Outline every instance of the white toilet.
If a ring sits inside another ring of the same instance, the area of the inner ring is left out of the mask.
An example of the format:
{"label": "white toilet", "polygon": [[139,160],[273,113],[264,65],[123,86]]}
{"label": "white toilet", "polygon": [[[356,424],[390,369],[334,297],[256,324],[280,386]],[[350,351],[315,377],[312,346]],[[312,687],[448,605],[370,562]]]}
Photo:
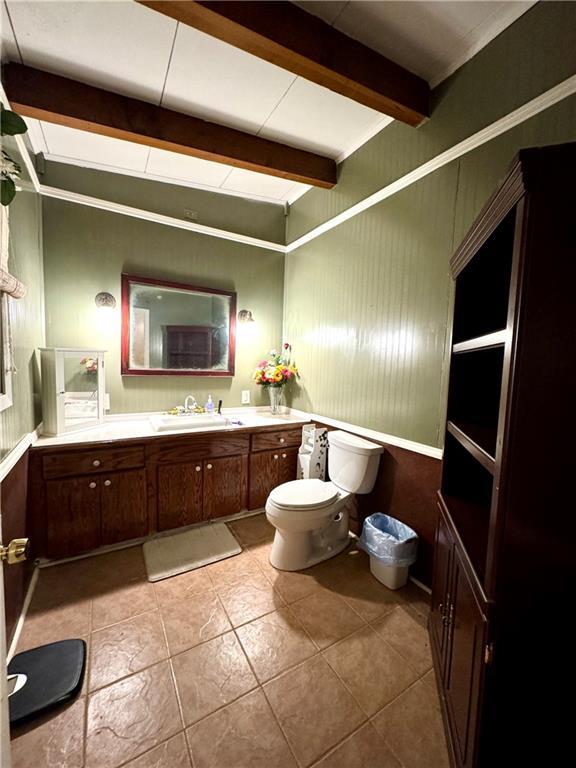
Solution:
{"label": "white toilet", "polygon": [[313,479],[304,479],[285,483],[273,489],[267,500],[265,509],[268,521],[276,528],[270,559],[271,564],[277,569],[289,571],[299,571],[336,555],[347,547],[349,536],[348,524],[350,504],[354,502],[354,494],[367,494],[373,489],[383,447],[351,434],[340,431],[328,432],[329,449],[328,454],[329,482]]}

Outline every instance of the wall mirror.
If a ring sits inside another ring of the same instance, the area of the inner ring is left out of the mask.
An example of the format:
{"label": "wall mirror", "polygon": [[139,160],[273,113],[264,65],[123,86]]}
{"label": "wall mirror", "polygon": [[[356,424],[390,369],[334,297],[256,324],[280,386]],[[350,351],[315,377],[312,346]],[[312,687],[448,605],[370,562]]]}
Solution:
{"label": "wall mirror", "polygon": [[122,274],[122,375],[157,375],[230,376],[234,374],[236,293]]}

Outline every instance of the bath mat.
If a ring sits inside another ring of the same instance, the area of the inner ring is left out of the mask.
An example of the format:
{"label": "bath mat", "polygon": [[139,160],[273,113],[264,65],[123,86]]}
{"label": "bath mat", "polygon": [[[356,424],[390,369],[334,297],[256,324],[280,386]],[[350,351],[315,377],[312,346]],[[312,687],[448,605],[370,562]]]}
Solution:
{"label": "bath mat", "polygon": [[143,551],[148,579],[152,582],[161,580],[238,554],[242,551],[240,546],[228,528],[224,523],[209,524],[180,533],[147,541],[143,546]]}

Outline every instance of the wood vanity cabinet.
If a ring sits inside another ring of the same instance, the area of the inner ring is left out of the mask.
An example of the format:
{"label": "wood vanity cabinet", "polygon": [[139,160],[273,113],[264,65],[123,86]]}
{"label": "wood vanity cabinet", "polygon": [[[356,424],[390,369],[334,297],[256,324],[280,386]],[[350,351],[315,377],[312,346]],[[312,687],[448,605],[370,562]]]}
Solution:
{"label": "wood vanity cabinet", "polygon": [[46,556],[53,558],[70,556],[94,549],[98,546],[112,544],[146,535],[148,526],[146,510],[146,483],[145,470],[130,471],[48,480],[46,484]]}
{"label": "wood vanity cabinet", "polygon": [[295,479],[298,447],[301,441],[301,426],[271,430],[267,428],[223,433],[204,433],[152,437],[141,441],[32,449],[30,463],[29,523],[35,556],[59,558],[77,555],[100,547],[147,536],[158,531],[166,531],[264,506],[268,494],[276,485]]}
{"label": "wood vanity cabinet", "polygon": [[246,508],[248,477],[248,455],[250,448],[250,434],[229,434],[185,436],[177,439],[153,439],[146,447],[149,490],[149,514],[151,530],[165,531],[219,517],[235,514]]}
{"label": "wood vanity cabinet", "polygon": [[247,477],[246,458],[242,456],[216,458],[189,463],[162,465],[157,468],[158,476],[158,530],[165,531],[215,518],[236,514],[246,507],[246,493]]}
{"label": "wood vanity cabinet", "polygon": [[[254,509],[264,507],[269,494],[273,489],[279,485],[296,479],[298,450],[302,437],[301,429],[291,429],[287,430],[256,434],[252,438],[252,452],[250,456],[250,481],[248,499],[248,509]],[[272,450],[266,450],[272,446],[277,446]]]}
{"label": "wood vanity cabinet", "polygon": [[505,181],[489,201],[450,262],[456,287],[446,426],[429,632],[452,768],[490,768],[502,765],[560,765],[566,762],[557,708],[548,704],[560,698],[559,681],[564,681],[573,650],[545,619],[563,614],[573,599],[574,536],[569,530],[574,508],[573,408],[576,359],[574,352],[574,285],[576,281],[576,229],[573,222],[573,169],[576,165],[576,143],[521,151]]}

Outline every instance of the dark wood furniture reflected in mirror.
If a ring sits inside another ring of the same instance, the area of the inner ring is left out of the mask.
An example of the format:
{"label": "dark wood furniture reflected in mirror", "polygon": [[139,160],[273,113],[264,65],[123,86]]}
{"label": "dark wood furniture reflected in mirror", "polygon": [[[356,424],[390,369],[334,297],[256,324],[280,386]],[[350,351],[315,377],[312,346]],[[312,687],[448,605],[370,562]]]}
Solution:
{"label": "dark wood furniture reflected in mirror", "polygon": [[236,299],[236,293],[185,284],[122,274],[122,343],[121,370],[123,375],[155,375],[234,376]]}

